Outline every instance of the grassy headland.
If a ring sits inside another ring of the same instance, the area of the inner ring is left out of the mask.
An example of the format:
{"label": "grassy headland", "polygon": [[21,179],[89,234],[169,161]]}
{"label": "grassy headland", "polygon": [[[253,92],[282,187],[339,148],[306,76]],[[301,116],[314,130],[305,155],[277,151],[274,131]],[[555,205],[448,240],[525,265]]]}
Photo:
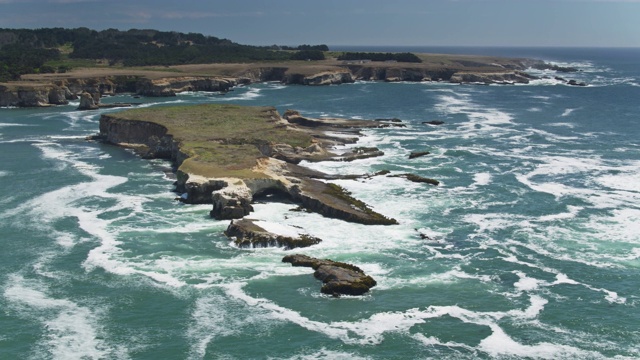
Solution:
{"label": "grassy headland", "polygon": [[294,147],[305,147],[311,145],[312,139],[308,134],[290,129],[283,123],[274,107],[252,107],[224,104],[206,104],[200,105],[142,108],[127,110],[116,114],[117,118],[132,121],[140,121],[149,122],[164,126],[180,145],[182,151],[191,156],[182,165],[181,170],[187,173],[208,177],[232,177],[247,178],[264,177],[264,175],[251,170],[256,164],[256,159],[263,156],[257,146],[277,143],[290,145]]}

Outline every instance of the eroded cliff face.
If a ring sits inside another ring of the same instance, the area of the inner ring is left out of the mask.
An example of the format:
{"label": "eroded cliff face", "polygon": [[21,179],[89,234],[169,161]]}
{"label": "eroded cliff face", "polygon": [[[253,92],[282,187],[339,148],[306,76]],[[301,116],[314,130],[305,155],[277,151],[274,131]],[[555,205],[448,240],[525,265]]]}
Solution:
{"label": "eroded cliff face", "polygon": [[120,93],[132,93],[144,96],[175,96],[178,92],[194,91],[226,92],[243,81],[249,81],[232,78],[210,77],[175,77],[153,80],[138,76],[106,76],[108,77],[84,78],[72,78],[54,81],[48,84],[40,84],[28,81],[11,83],[0,85],[0,106],[33,107],[44,107],[54,105],[66,105],[69,101],[78,99],[85,93],[91,94],[97,105],[101,96],[111,96]]}
{"label": "eroded cliff face", "polygon": [[238,85],[238,79],[232,78],[204,77],[176,77],[174,78],[167,78],[155,80],[144,79],[139,81],[136,85],[135,93],[139,95],[157,97],[175,96],[177,93],[189,91],[224,92],[228,91],[233,87]]}
{"label": "eroded cliff face", "polygon": [[61,105],[68,104],[68,89],[52,84],[48,85],[24,86],[6,86],[0,85],[0,107],[44,107],[54,105]]}
{"label": "eroded cliff face", "polygon": [[[120,145],[127,144],[137,145],[150,147],[157,146],[157,141],[153,139],[161,139],[165,137],[169,138],[171,136],[167,134],[167,129],[163,126],[154,123],[141,121],[134,121],[123,119],[110,115],[103,115],[100,120],[99,130],[101,135],[107,142]],[[164,154],[164,149],[154,149],[156,154]],[[172,157],[163,157],[167,159]]]}
{"label": "eroded cliff face", "polygon": [[386,81],[390,82],[401,81],[410,81],[414,82],[429,81],[449,81],[455,70],[446,68],[433,69],[405,67],[366,66],[350,65],[348,67],[356,80],[369,81]]}
{"label": "eroded cliff face", "polygon": [[346,83],[352,83],[355,81],[351,72],[347,70],[341,71],[328,71],[306,76],[301,74],[293,73],[286,74],[280,81],[285,84],[293,84],[317,86],[328,85],[334,85]]}

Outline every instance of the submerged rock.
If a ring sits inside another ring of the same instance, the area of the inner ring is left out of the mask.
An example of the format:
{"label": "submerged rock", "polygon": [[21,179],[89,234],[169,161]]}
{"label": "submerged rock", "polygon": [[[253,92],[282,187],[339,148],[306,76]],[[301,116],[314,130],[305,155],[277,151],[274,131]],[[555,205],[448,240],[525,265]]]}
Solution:
{"label": "submerged rock", "polygon": [[433,120],[431,121],[426,121],[422,122],[422,124],[429,125],[441,125],[445,123],[444,121],[438,120]]}
{"label": "submerged rock", "polygon": [[360,295],[364,294],[377,284],[375,280],[366,274],[358,267],[350,264],[324,259],[319,259],[299,254],[285,256],[281,261],[290,263],[294,266],[312,267],[315,271],[313,276],[324,283],[321,289],[322,293],[333,295]]}
{"label": "submerged rock", "polygon": [[586,86],[588,85],[584,82],[579,82],[575,80],[570,80],[566,83],[569,85],[574,86]]}
{"label": "submerged rock", "polygon": [[401,177],[413,182],[420,183],[427,183],[436,186],[437,186],[441,183],[439,181],[431,178],[428,178],[413,174],[407,173],[408,174],[389,175],[389,177]]}
{"label": "submerged rock", "polygon": [[428,155],[431,153],[428,151],[417,151],[415,152],[411,152],[409,156],[409,159],[413,159],[419,157],[426,156],[424,155]]}

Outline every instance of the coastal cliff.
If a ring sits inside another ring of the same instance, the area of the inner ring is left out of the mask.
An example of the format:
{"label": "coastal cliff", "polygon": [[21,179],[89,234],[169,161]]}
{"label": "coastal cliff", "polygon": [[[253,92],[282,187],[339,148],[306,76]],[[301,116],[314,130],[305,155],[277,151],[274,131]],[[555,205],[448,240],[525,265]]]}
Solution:
{"label": "coastal cliff", "polygon": [[55,105],[64,105],[68,104],[68,100],[72,98],[68,89],[54,84],[20,85],[0,85],[0,107],[43,107]]}

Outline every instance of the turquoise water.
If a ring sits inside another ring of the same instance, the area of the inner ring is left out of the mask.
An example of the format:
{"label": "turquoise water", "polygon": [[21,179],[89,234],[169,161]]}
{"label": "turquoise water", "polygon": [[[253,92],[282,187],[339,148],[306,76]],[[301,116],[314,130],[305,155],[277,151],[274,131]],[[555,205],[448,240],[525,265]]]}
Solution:
{"label": "turquoise water", "polygon": [[[256,204],[252,218],[300,228],[324,240],[321,244],[295,252],[357,264],[379,282],[367,296],[334,298],[319,294],[320,284],[307,268],[294,268],[279,261],[290,252],[279,249],[237,249],[222,233],[229,222],[209,219],[210,205],[188,206],[175,202],[167,162],[142,160],[127,150],[83,140],[85,136],[96,133],[101,112],[75,112],[76,104],[46,109],[0,109],[0,246],[0,359],[325,359],[640,358],[640,182],[640,52],[631,50],[578,50],[528,49],[529,54],[582,69],[580,73],[563,75],[591,84],[587,88],[565,86],[551,79],[520,86],[479,86],[415,83],[364,83],[324,87],[283,86],[274,82],[241,87],[226,95],[187,93],[169,99],[143,99],[148,106],[221,102],[249,105],[274,105],[281,111],[292,108],[310,117],[333,116],[368,119],[397,117],[405,121],[407,128],[369,130],[356,146],[378,146],[386,153],[383,157],[347,163],[316,163],[307,166],[332,173],[370,173],[388,168],[395,173],[412,173],[441,180],[439,188],[388,177],[335,181],[380,212],[400,220],[397,226],[364,226],[291,210],[296,205],[271,201]],[[432,155],[409,160],[409,152],[428,150]],[[421,125],[421,121],[444,120],[443,126]],[[124,94],[103,101],[129,101]]]}

